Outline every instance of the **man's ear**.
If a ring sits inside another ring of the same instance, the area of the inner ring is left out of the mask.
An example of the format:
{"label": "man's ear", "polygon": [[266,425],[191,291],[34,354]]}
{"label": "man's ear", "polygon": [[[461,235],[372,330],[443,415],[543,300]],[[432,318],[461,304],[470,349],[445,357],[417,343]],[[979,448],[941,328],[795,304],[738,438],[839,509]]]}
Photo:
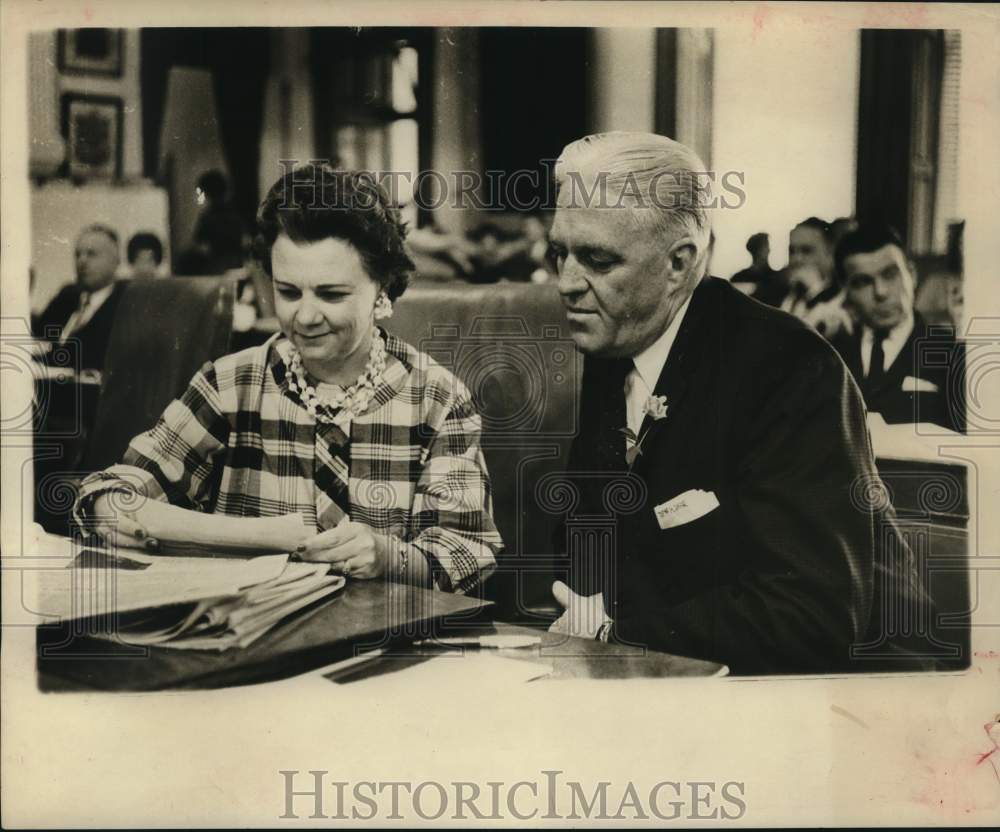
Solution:
{"label": "man's ear", "polygon": [[681,237],[672,244],[668,253],[668,258],[671,272],[683,283],[696,265],[699,254],[697,244],[689,237]]}

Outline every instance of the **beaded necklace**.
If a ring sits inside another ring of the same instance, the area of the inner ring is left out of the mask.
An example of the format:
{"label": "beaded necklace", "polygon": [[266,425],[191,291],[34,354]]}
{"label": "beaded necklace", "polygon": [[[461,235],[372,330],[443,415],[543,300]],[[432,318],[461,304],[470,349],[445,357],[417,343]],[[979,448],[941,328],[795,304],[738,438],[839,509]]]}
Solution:
{"label": "beaded necklace", "polygon": [[381,383],[386,361],[385,343],[377,328],[373,336],[367,364],[355,383],[347,388],[338,387],[332,396],[326,397],[319,394],[314,386],[308,383],[300,354],[293,345],[290,352],[288,381],[290,386],[300,397],[307,411],[318,421],[334,424],[346,431],[351,420],[366,411],[377,388]]}

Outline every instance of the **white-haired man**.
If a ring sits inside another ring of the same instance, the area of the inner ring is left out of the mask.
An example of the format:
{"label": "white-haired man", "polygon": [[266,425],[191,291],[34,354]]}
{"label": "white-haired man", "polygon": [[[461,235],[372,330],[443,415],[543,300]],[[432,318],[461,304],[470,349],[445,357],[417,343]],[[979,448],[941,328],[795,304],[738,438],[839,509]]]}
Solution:
{"label": "white-haired man", "polygon": [[668,652],[717,660],[742,673],[833,671],[849,665],[849,647],[864,637],[870,621],[873,589],[874,512],[853,502],[854,484],[875,477],[863,403],[842,362],[821,336],[791,316],[751,300],[724,281],[706,276],[711,189],[702,163],[690,149],[665,137],[637,132],[589,136],[566,147],[556,165],[557,209],[549,239],[572,337],[585,356],[579,433],[574,443],[568,474],[579,489],[575,517],[615,516],[614,542],[603,550],[568,533],[564,541],[572,562],[570,586],[557,581],[553,593],[565,609],[553,630],[648,646]]}

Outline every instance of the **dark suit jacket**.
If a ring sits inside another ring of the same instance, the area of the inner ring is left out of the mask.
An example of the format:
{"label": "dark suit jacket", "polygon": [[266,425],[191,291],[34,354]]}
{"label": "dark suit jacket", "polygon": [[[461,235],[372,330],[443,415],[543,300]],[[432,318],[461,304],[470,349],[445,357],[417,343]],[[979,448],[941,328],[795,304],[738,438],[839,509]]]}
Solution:
{"label": "dark suit jacket", "polygon": [[[964,397],[964,346],[956,340],[952,328],[944,326],[929,327],[919,314],[915,313],[913,330],[897,356],[874,388],[864,376],[861,355],[861,328],[852,334],[843,333],[833,343],[859,385],[869,410],[880,413],[888,424],[930,422],[961,432],[965,430]],[[902,389],[906,376],[928,381],[937,387],[937,391],[915,391]]]}
{"label": "dark suit jacket", "polygon": [[[599,439],[620,426],[607,424],[610,361],[586,359],[581,394],[581,429],[574,443],[568,476],[576,482],[580,499],[567,521],[566,547],[573,553],[571,583],[581,592],[603,589],[606,610],[614,620],[613,638],[674,653],[721,661],[737,673],[836,671],[848,667],[848,647],[866,634],[873,604],[875,515],[859,498],[860,483],[877,480],[861,396],[842,361],[822,337],[791,316],[749,299],[724,281],[707,277],[696,289],[654,393],[667,396],[667,417],[643,423],[650,430],[630,474],[608,474]],[[715,492],[720,507],[686,525],[661,530],[653,508],[692,489]],[[600,556],[601,523],[612,513],[615,536]],[[580,530],[590,524],[590,545]]]}
{"label": "dark suit jacket", "polygon": [[[103,370],[105,357],[111,329],[121,298],[129,281],[118,281],[110,295],[94,314],[85,326],[75,332],[65,345],[73,354],[73,359],[66,365],[82,369],[92,369]],[[58,340],[63,328],[79,305],[81,290],[77,284],[71,284],[64,287],[48,305],[35,324],[35,336],[54,342]]]}

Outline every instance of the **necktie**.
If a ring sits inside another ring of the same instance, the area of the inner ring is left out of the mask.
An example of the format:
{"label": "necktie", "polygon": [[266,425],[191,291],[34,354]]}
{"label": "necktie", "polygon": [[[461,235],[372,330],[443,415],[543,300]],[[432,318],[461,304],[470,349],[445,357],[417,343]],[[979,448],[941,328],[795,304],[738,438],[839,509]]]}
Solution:
{"label": "necktie", "polygon": [[884,365],[885,359],[883,345],[886,335],[885,331],[873,331],[873,341],[868,373],[866,381],[868,389],[875,389],[881,381],[884,374]]}
{"label": "necktie", "polygon": [[631,357],[610,361],[608,369],[604,417],[601,440],[602,454],[606,470],[628,470],[625,458],[625,437],[621,430],[627,426],[627,415],[625,391],[625,381],[634,366]]}
{"label": "necktie", "polygon": [[78,330],[81,326],[91,301],[91,293],[87,292],[81,293],[78,309],[69,317],[60,335],[60,342],[64,342]]}

